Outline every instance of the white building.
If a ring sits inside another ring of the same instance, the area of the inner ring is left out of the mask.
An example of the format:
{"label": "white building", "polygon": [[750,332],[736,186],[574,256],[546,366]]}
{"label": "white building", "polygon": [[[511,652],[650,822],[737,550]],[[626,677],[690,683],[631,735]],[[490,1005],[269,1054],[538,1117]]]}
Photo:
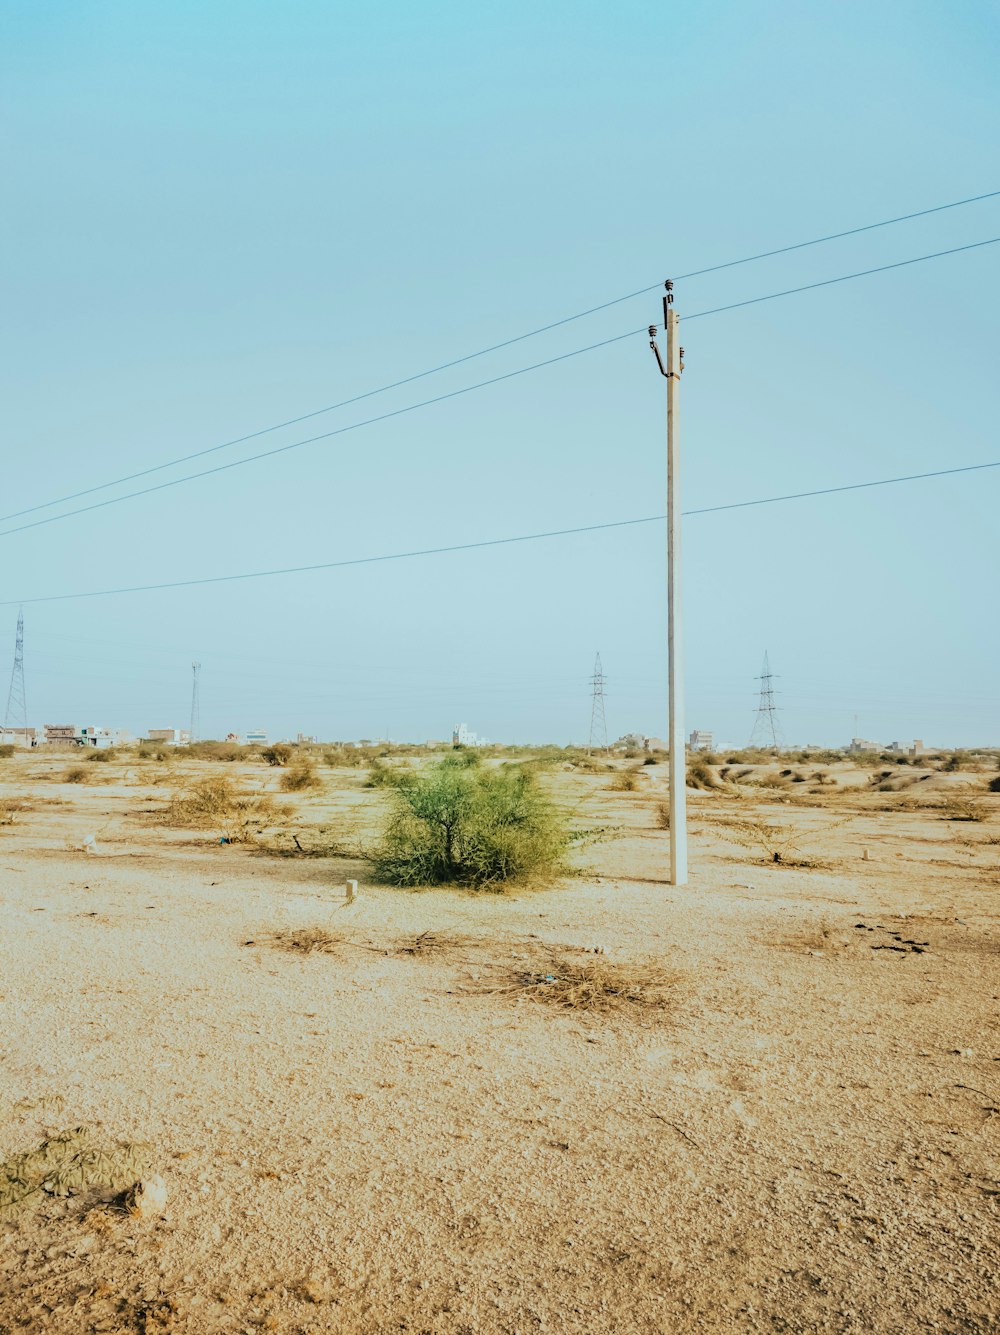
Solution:
{"label": "white building", "polygon": [[29,748],[36,745],[36,730],[30,727],[13,726],[0,729],[0,745],[12,745],[18,748]]}
{"label": "white building", "polygon": [[80,740],[83,746],[92,749],[109,749],[117,745],[123,745],[131,741],[131,735],[127,730],[98,727],[87,727],[81,730],[82,735]]}
{"label": "white building", "polygon": [[688,744],[690,749],[695,750],[710,751],[714,750],[714,736],[712,732],[695,729],[690,733]]}
{"label": "white building", "polygon": [[456,747],[460,746],[473,747],[484,747],[492,744],[488,739],[478,736],[475,732],[471,731],[465,723],[461,723],[453,730],[452,745]]}

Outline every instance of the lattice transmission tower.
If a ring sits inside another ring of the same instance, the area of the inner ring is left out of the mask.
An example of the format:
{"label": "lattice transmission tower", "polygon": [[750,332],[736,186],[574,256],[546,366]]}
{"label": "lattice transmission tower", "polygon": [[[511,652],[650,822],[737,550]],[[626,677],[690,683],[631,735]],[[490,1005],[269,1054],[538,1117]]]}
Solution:
{"label": "lattice transmission tower", "polygon": [[199,686],[201,666],[201,662],[195,661],[192,664],[192,690],[189,734],[191,743],[197,740],[197,734],[200,729],[200,697]]}
{"label": "lattice transmission tower", "polygon": [[775,701],[775,692],[772,684],[775,674],[770,671],[767,651],[765,652],[761,674],[757,680],[761,682],[758,708],[750,740],[749,747],[771,748],[777,753],[781,748],[781,736]]}
{"label": "lattice transmission tower", "polygon": [[608,742],[605,709],[605,691],[606,677],[602,669],[601,659],[598,651],[595,660],[594,671],[590,681],[592,688],[592,706],[588,750],[592,752],[595,748],[607,751]]}
{"label": "lattice transmission tower", "polygon": [[4,720],[4,728],[27,728],[27,714],[23,656],[24,620],[22,608],[18,614],[14,660]]}

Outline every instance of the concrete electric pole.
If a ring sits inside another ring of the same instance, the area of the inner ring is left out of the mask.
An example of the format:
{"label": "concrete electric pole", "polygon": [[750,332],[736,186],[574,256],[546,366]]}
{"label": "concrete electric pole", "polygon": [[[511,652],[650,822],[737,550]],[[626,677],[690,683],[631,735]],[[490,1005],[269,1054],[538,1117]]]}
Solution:
{"label": "concrete electric pole", "polygon": [[683,349],[679,344],[679,318],[673,306],[673,283],[667,280],[663,304],[667,351],[665,366],[656,341],[656,326],[650,326],[650,345],[655,354],[660,371],[667,381],[667,602],[668,648],[670,884],[685,885],[688,877],[686,810],[686,757],[684,727],[681,592],[681,516],[679,490],[679,386],[683,365]]}

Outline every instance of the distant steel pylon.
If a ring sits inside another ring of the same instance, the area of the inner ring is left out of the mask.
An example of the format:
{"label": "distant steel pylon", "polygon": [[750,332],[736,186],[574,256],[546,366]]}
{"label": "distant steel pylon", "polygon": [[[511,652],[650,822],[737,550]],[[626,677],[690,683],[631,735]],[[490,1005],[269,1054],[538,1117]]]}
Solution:
{"label": "distant steel pylon", "polygon": [[588,750],[593,751],[596,747],[602,750],[608,750],[604,689],[606,681],[606,677],[602,670],[600,654],[596,653],[594,672],[590,680],[592,687],[592,707]]}
{"label": "distant steel pylon", "polygon": [[200,729],[200,713],[199,682],[201,666],[201,662],[195,661],[192,664],[192,689],[189,734],[190,743],[197,740],[197,734]]}
{"label": "distant steel pylon", "polygon": [[781,745],[774,690],[772,684],[775,675],[770,671],[767,651],[765,652],[761,676],[757,679],[761,683],[759,701],[749,746],[771,747],[776,752],[780,751]]}
{"label": "distant steel pylon", "polygon": [[27,728],[27,715],[23,657],[24,618],[23,609],[18,612],[14,661],[4,721],[5,729],[16,727]]}

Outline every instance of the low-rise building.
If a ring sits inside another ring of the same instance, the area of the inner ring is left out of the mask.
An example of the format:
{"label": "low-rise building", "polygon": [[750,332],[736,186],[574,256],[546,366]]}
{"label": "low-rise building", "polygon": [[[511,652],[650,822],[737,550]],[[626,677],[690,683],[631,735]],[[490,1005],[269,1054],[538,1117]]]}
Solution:
{"label": "low-rise building", "polygon": [[83,746],[83,729],[74,725],[65,725],[45,723],[43,727],[43,735],[45,744],[52,745],[68,745]]}
{"label": "low-rise building", "polygon": [[269,740],[266,730],[257,729],[247,731],[244,737],[244,741],[246,745],[266,744]]}
{"label": "low-rise building", "polygon": [[85,748],[98,749],[109,749],[117,745],[123,745],[131,741],[131,734],[126,730],[92,726],[81,729],[81,743]]}
{"label": "low-rise building", "polygon": [[157,728],[147,730],[146,736],[149,741],[175,745],[188,745],[191,739],[189,731],[185,729],[169,728]]}
{"label": "low-rise building", "polygon": [[12,745],[19,748],[30,748],[37,744],[36,729],[27,727],[5,727],[0,730],[0,744],[7,745]]}
{"label": "low-rise building", "polygon": [[712,751],[714,748],[714,737],[713,732],[695,729],[691,732],[688,743],[690,750]]}

